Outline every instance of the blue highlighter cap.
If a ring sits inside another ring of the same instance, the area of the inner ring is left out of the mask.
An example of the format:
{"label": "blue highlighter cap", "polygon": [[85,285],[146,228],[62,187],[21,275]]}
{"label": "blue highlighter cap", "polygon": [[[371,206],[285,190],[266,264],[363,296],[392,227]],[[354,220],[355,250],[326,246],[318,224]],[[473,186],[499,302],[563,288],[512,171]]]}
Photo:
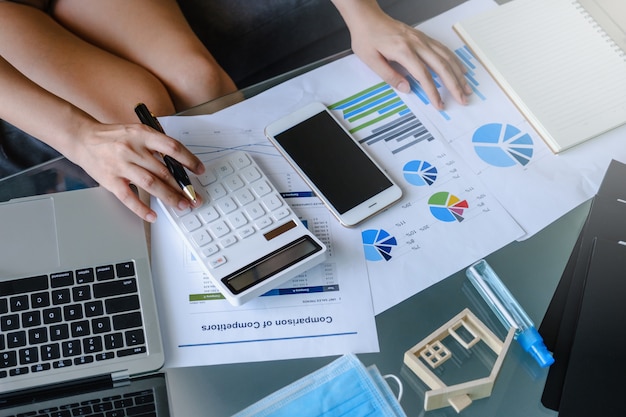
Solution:
{"label": "blue highlighter cap", "polygon": [[525,351],[529,353],[537,362],[542,367],[546,367],[552,365],[554,362],[554,358],[545,345],[542,338],[535,327],[529,327],[517,335],[517,340]]}

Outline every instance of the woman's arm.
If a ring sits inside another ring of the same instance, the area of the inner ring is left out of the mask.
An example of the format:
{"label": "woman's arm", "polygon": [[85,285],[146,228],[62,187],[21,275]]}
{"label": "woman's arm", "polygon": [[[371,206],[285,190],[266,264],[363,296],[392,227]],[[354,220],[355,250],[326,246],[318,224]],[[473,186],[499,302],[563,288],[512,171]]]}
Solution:
{"label": "woman's arm", "polygon": [[203,167],[200,161],[179,142],[140,124],[102,124],[81,110],[64,100],[50,93],[31,81],[0,56],[0,117],[53,147],[82,168],[101,185],[111,191],[124,204],[143,219],[151,222],[155,220],[155,213],[133,193],[128,184],[132,183],[173,206],[184,208],[189,206],[189,202],[183,195],[165,166],[155,155],[159,153],[170,155],[195,173],[200,173]]}

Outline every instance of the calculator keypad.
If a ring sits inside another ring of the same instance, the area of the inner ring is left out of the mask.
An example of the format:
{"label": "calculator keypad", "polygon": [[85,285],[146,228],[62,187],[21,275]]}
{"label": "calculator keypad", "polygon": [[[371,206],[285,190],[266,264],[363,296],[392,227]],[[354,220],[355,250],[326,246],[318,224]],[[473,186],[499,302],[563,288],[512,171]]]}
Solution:
{"label": "calculator keypad", "polygon": [[247,238],[268,228],[277,222],[293,214],[282,198],[249,156],[243,152],[238,152],[206,164],[206,172],[197,178],[198,184],[194,184],[196,191],[204,197],[202,206],[182,211],[168,208],[187,239],[205,259],[201,260],[211,268],[217,268],[227,263],[230,259],[223,253],[225,249],[234,246]]}

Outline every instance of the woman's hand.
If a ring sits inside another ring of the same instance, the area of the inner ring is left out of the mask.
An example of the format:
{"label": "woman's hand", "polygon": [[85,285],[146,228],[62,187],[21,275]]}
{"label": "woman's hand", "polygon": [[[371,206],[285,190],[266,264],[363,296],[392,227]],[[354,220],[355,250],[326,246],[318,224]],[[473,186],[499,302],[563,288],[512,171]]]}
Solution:
{"label": "woman's hand", "polygon": [[335,5],[342,15],[350,31],[353,52],[386,82],[401,92],[408,93],[411,89],[405,77],[392,66],[391,61],[399,64],[411,74],[420,84],[435,107],[443,110],[444,104],[428,68],[438,74],[446,88],[450,91],[455,100],[461,104],[467,104],[467,97],[472,91],[464,76],[466,69],[456,55],[443,44],[420,31],[388,16],[378,5],[375,0],[334,0]]}
{"label": "woman's hand", "polygon": [[96,181],[111,192],[125,205],[144,220],[151,222],[156,221],[156,213],[134,193],[130,187],[131,183],[160,199],[166,204],[184,210],[192,204],[185,196],[158,154],[169,155],[195,174],[204,173],[204,166],[201,161],[179,142],[146,126],[139,124],[126,124],[106,125],[95,122],[88,124],[79,130],[79,136],[71,150],[65,150],[65,155],[75,163],[79,165]]}

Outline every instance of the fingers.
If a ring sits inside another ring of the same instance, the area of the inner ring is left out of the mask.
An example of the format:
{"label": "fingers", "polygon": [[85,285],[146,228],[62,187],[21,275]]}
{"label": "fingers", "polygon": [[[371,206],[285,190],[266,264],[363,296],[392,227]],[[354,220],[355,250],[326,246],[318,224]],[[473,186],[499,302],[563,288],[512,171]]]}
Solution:
{"label": "fingers", "polygon": [[440,77],[443,83],[453,96],[458,103],[467,104],[467,96],[473,92],[465,77],[467,69],[456,55],[441,43],[430,38],[430,43],[433,55],[432,59],[425,59],[428,64]]}
{"label": "fingers", "polygon": [[395,36],[381,37],[367,47],[363,46],[367,42],[359,43],[359,55],[367,65],[389,84],[399,91],[406,93],[410,92],[410,85],[403,75],[392,66],[389,62],[395,62],[404,67],[420,85],[433,105],[441,111],[444,107],[444,103],[438,90],[432,75],[431,70],[438,75],[443,84],[457,102],[464,105],[468,103],[468,96],[473,92],[465,77],[466,68],[457,56],[444,45],[417,30],[401,25]]}
{"label": "fingers", "polygon": [[196,175],[201,175],[204,171],[204,164],[182,144],[176,140],[168,136],[161,134],[151,136],[150,142],[147,142],[147,147],[163,155],[167,155],[179,162]]}
{"label": "fingers", "polygon": [[157,154],[168,154],[196,174],[200,174],[205,170],[202,162],[178,141],[142,125],[136,125],[126,129],[127,140],[119,140],[108,145],[111,149],[108,164],[103,156],[98,161],[109,168],[104,170],[101,184],[115,194],[118,199],[132,211],[146,221],[154,223],[157,214],[130,189],[130,184],[134,184],[141,189],[161,200],[165,204],[184,211],[193,205],[203,204],[200,195],[194,203],[185,195],[175,179],[163,161]]}
{"label": "fingers", "polygon": [[129,183],[123,183],[116,187],[108,188],[122,203],[134,213],[145,221],[153,224],[156,221],[157,217],[156,213],[133,192]]}

